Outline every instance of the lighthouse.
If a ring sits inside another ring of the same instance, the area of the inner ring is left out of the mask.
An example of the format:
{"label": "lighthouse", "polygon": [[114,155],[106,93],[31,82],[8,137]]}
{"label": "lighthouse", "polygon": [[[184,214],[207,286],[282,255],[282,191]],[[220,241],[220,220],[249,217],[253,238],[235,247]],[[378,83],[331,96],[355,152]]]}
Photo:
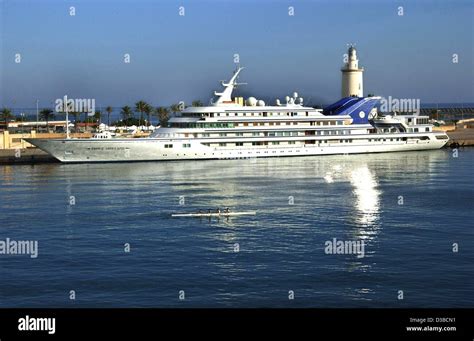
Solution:
{"label": "lighthouse", "polygon": [[341,94],[343,98],[351,96],[363,97],[363,73],[364,69],[359,67],[359,61],[357,57],[357,52],[354,46],[352,44],[348,50],[348,54],[347,61],[341,70],[342,74],[342,89]]}

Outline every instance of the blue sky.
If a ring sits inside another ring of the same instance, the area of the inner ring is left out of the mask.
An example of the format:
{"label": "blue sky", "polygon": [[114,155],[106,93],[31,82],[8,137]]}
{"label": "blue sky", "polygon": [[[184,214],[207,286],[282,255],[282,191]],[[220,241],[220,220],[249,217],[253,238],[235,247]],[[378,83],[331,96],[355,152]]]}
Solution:
{"label": "blue sky", "polygon": [[[355,43],[363,68],[365,93],[402,98],[420,98],[422,102],[474,102],[474,2],[469,0],[439,1],[278,1],[249,1],[223,0],[219,1],[71,0],[0,0],[1,71],[0,106],[17,107],[34,107],[37,98],[43,108],[66,94],[71,98],[95,98],[97,106],[122,106],[143,99],[155,105],[168,105],[183,99],[186,103],[197,98],[207,103],[213,90],[220,90],[218,80],[229,78],[234,67],[233,56],[238,52],[242,65],[247,67],[240,80],[249,83],[240,90],[243,94],[266,98],[284,97],[296,90],[309,101],[317,103],[331,103],[340,98],[341,66],[347,43]],[[131,62],[127,65],[123,60],[125,53],[130,54]],[[179,6],[184,6],[186,16],[178,16]],[[294,6],[295,16],[288,16],[288,6]],[[69,16],[70,5],[75,7],[76,16]],[[404,16],[398,16],[398,6],[403,6]],[[15,63],[16,53],[21,53],[21,63]],[[453,53],[458,55],[459,63],[452,63]]]}

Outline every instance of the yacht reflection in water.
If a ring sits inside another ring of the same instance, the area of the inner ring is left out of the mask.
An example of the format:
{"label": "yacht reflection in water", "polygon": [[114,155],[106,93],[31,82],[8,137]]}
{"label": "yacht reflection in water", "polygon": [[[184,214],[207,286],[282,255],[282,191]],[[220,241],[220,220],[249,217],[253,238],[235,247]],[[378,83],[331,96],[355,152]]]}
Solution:
{"label": "yacht reflection in water", "polygon": [[[356,198],[354,203],[355,213],[355,221],[358,226],[367,228],[376,227],[379,221],[380,201],[381,190],[379,190],[379,185],[374,174],[367,166],[363,166],[350,172],[350,182],[353,187],[353,192]],[[368,229],[362,229],[361,238],[367,237],[374,233]]]}
{"label": "yacht reflection in water", "polygon": [[369,162],[358,161],[354,160],[346,160],[336,164],[322,176],[327,185],[334,186],[340,183],[349,183],[352,193],[345,194],[345,201],[348,207],[352,207],[352,212],[349,213],[348,218],[354,229],[348,233],[351,240],[358,241],[364,241],[366,244],[374,240],[380,228],[380,211],[382,190],[380,189],[379,182],[374,170],[370,168]]}

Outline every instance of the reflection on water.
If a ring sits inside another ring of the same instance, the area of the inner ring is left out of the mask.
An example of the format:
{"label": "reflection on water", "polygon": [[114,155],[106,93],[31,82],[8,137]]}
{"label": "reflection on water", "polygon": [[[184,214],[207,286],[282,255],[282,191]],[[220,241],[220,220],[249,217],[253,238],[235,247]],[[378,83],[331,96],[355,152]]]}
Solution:
{"label": "reflection on water", "polygon": [[[356,198],[353,201],[355,223],[361,227],[371,227],[375,225],[378,219],[378,214],[380,207],[380,198],[381,193],[378,187],[377,179],[373,171],[370,170],[368,163],[358,164],[351,163],[342,165],[338,164],[334,165],[331,170],[326,172],[323,178],[327,184],[331,184],[337,182],[349,182],[353,187],[352,192]],[[345,195],[349,196],[349,192]]]}
{"label": "reflection on water", "polygon": [[380,190],[378,190],[378,185],[377,180],[372,172],[366,167],[361,167],[351,171],[350,180],[354,188],[353,191],[356,197],[356,201],[354,202],[354,206],[358,214],[355,215],[356,223],[360,226],[369,228],[374,226],[378,220],[379,216],[380,202]]}
{"label": "reflection on water", "polygon": [[[365,272],[370,271],[372,264],[361,260],[362,257],[373,256],[375,250],[374,245],[377,235],[381,231],[381,227],[379,223],[382,192],[379,187],[379,183],[374,170],[370,169],[370,162],[363,160],[358,160],[355,162],[348,162],[348,160],[344,160],[345,162],[334,164],[329,170],[325,171],[324,179],[328,186],[336,186],[339,184],[350,184],[351,188],[341,194],[347,200],[341,201],[350,205],[350,211],[351,231],[347,235],[346,240],[359,242],[364,241],[364,255],[359,255],[346,259],[345,266],[345,271],[349,272],[360,271]],[[360,299],[364,299],[363,296],[370,294],[370,290],[358,290],[352,294]]]}

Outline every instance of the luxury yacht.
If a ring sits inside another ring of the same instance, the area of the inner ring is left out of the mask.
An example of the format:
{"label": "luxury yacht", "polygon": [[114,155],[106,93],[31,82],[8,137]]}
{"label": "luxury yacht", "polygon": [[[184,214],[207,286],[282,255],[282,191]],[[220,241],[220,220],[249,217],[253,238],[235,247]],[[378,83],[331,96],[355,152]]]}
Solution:
{"label": "luxury yacht", "polygon": [[377,105],[381,97],[346,97],[322,110],[303,105],[303,99],[296,93],[286,97],[283,102],[277,99],[274,105],[268,105],[262,100],[250,97],[245,100],[241,97],[231,97],[243,68],[239,67],[228,82],[222,81],[223,92],[214,92],[215,97],[209,106],[197,107],[188,107],[168,121],[167,125],[159,127],[148,138],[45,139],[25,139],[30,143],[47,152],[62,162],[68,163],[79,162],[107,162],[176,160],[225,159],[363,153],[394,152],[417,150],[439,149],[448,142],[448,136],[443,132],[434,132],[427,116],[411,115],[381,115],[377,113]]}

